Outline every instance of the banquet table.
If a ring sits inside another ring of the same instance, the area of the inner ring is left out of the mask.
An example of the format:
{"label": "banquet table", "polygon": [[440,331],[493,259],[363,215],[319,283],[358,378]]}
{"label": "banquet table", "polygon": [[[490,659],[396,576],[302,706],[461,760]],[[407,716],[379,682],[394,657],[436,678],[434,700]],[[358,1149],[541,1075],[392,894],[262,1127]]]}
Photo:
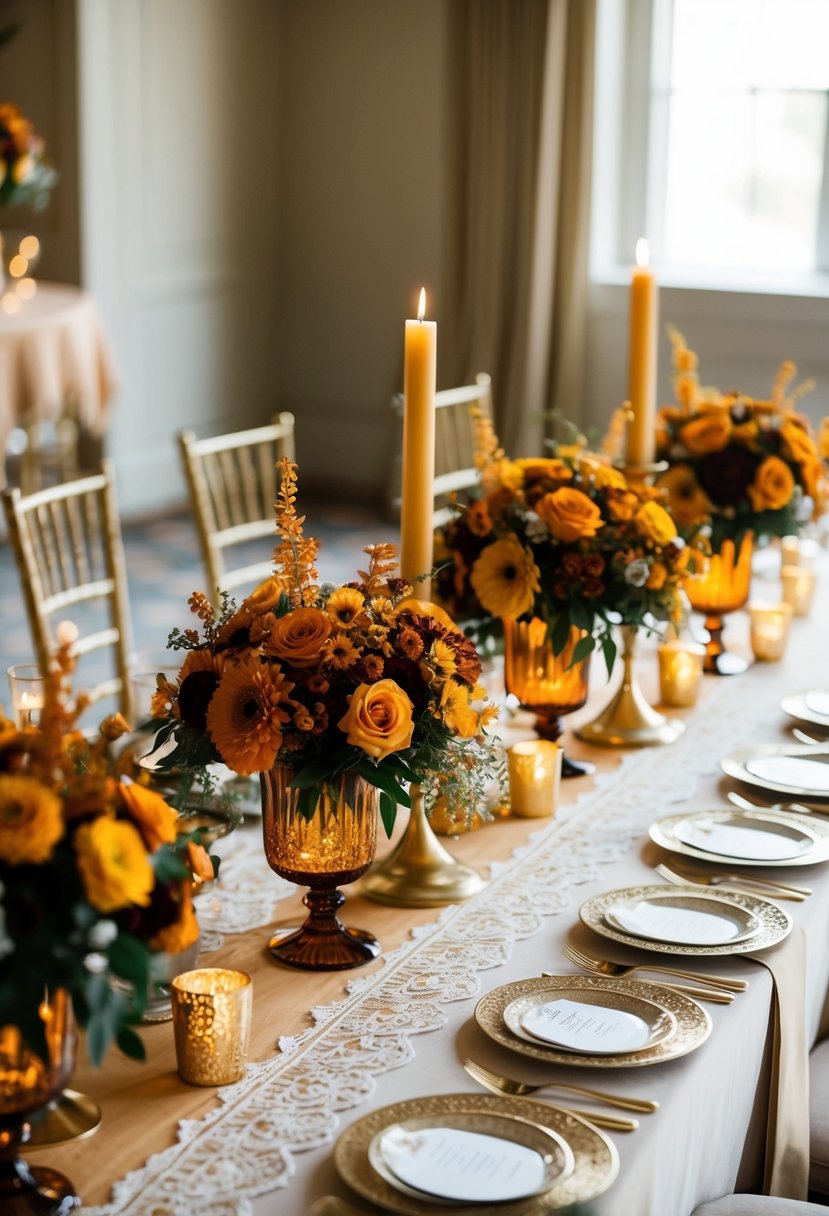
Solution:
{"label": "banquet table", "polygon": [[[483,1092],[461,1068],[467,1055],[500,1072],[528,1081],[554,1078],[659,1101],[658,1113],[639,1116],[638,1131],[612,1135],[621,1160],[618,1178],[588,1206],[593,1216],[689,1216],[697,1205],[725,1193],[762,1189],[771,1077],[772,977],[763,962],[739,955],[682,960],[695,970],[750,981],[731,1005],[708,1004],[713,1030],[701,1047],[679,1058],[642,1068],[549,1067],[513,1053],[487,1038],[472,1016],[481,996],[499,985],[542,973],[576,974],[559,952],[566,941],[622,961],[645,956],[601,939],[579,923],[579,906],[593,894],[658,880],[652,865],[670,858],[647,839],[648,825],[668,813],[724,806],[726,790],[741,787],[721,774],[720,759],[744,745],[792,741],[790,720],[779,707],[783,695],[829,682],[829,659],[823,627],[829,609],[828,564],[823,557],[812,617],[795,621],[783,662],[755,665],[736,679],[706,678],[699,702],[692,710],[670,711],[685,719],[686,733],[672,746],[625,751],[591,748],[567,737],[568,751],[597,763],[597,776],[565,782],[554,820],[500,819],[451,843],[453,854],[491,874],[487,888],[466,903],[440,910],[381,907],[349,889],[344,920],[374,932],[385,946],[382,959],[356,973],[296,972],[273,963],[265,948],[271,926],[298,922],[300,893],[269,872],[259,853],[255,820],[227,839],[223,876],[215,891],[198,897],[205,946],[219,945],[202,962],[241,968],[254,977],[254,1017],[250,1063],[245,1080],[219,1091],[189,1087],[178,1079],[170,1024],[145,1027],[146,1064],[111,1055],[97,1073],[81,1063],[72,1084],[98,1098],[105,1118],[92,1139],[28,1155],[68,1174],[94,1213],[165,1216],[191,1213],[307,1216],[321,1195],[342,1195],[364,1211],[380,1211],[351,1193],[334,1168],[333,1147],[341,1130],[371,1110],[418,1095]],[[809,900],[783,905],[794,921],[793,934],[768,954],[794,951],[793,998],[782,1011],[811,1046],[820,1033],[829,978],[829,863],[765,870],[765,875],[811,886]],[[597,663],[590,702],[574,721],[590,720],[610,695]],[[645,690],[656,701],[656,658],[645,646],[636,662]],[[748,654],[746,616],[735,613],[726,626],[729,645]],[[774,598],[776,567],[755,579],[755,594]],[[578,1108],[580,1099],[552,1091],[545,1097]],[[809,1103],[797,1069],[794,1105]]]}
{"label": "banquet table", "polygon": [[94,299],[86,292],[74,286],[39,282],[34,297],[20,301],[16,313],[0,312],[0,442],[4,445],[14,427],[58,420],[63,414],[71,417],[97,438],[106,430],[109,404],[116,387],[116,364]]}

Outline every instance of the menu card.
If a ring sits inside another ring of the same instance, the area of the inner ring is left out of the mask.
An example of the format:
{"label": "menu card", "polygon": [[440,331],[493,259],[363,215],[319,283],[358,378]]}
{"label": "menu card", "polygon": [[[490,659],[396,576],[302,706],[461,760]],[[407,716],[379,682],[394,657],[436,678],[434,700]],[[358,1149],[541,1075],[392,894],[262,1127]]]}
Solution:
{"label": "menu card", "polygon": [[510,1140],[456,1128],[439,1126],[410,1131],[401,1125],[395,1125],[382,1134],[379,1145],[381,1155],[386,1165],[400,1181],[413,1188],[442,1198],[468,1202],[499,1202],[533,1195],[552,1183],[548,1162],[535,1150]]}
{"label": "menu card", "polygon": [[521,1026],[534,1037],[568,1049],[589,1054],[613,1054],[639,1049],[647,1045],[651,1036],[650,1026],[641,1018],[625,1011],[563,998],[530,1008],[521,1017]]}
{"label": "menu card", "polygon": [[771,781],[778,785],[784,786],[795,792],[803,790],[829,797],[829,764],[825,761],[803,757],[789,756],[767,756],[754,758],[746,762],[745,766],[748,772],[764,781]]}
{"label": "menu card", "polygon": [[681,821],[674,827],[674,835],[682,842],[696,848],[728,857],[767,861],[782,860],[796,857],[809,850],[813,844],[812,838],[793,827],[772,822],[732,817],[726,820],[699,818]]}
{"label": "menu card", "polygon": [[673,906],[654,901],[634,900],[626,903],[620,903],[606,910],[605,917],[609,922],[639,937],[657,941],[696,945],[712,945],[725,944],[747,935],[745,921],[729,914],[727,906],[723,905],[721,911],[717,911],[715,902],[711,900],[712,910],[707,911],[700,907],[684,906],[678,902]]}

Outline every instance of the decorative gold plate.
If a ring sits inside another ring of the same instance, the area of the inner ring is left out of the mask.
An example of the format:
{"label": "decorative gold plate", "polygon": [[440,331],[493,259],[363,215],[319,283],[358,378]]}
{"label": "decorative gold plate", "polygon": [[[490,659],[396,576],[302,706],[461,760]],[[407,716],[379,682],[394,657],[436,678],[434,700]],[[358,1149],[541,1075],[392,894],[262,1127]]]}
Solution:
{"label": "decorative gold plate", "polygon": [[810,704],[810,698],[819,698],[821,707],[825,704],[829,705],[829,691],[822,689],[810,689],[784,697],[781,703],[781,708],[790,716],[807,723],[829,730],[829,709],[823,713],[823,708],[817,709],[814,704]]}
{"label": "decorative gold plate", "polygon": [[[647,1050],[670,1038],[676,1033],[677,1025],[676,1017],[662,1006],[629,993],[620,994],[617,990],[595,991],[586,996],[582,986],[575,984],[556,992],[554,996],[556,1000],[568,999],[630,1014],[642,1020],[649,1027],[649,1041],[634,1051]],[[581,1056],[585,1054],[582,1050],[557,1044],[549,1039],[545,1039],[526,1030],[522,1024],[523,1019],[529,1011],[550,1001],[552,995],[548,992],[535,992],[518,997],[504,1009],[503,1018],[506,1025],[513,1034],[527,1042],[547,1046]],[[620,1054],[612,1051],[589,1053],[604,1056]],[[629,1049],[625,1054],[632,1054],[634,1049]]]}
{"label": "decorative gold plate", "polygon": [[[681,813],[665,817],[652,824],[649,830],[650,839],[666,850],[722,865],[761,867],[785,867],[815,864],[829,859],[829,824],[816,817],[796,816],[777,811],[760,809],[748,811],[735,811],[733,807],[689,814]],[[776,825],[785,833],[791,833],[793,829],[812,840],[812,847],[793,857],[769,860],[743,857],[708,851],[679,839],[675,833],[679,825],[697,820],[712,820],[719,817],[725,822],[737,818],[750,826]]]}
{"label": "decorative gold plate", "polygon": [[[492,990],[481,999],[475,1010],[475,1019],[483,1031],[496,1042],[518,1053],[546,1063],[611,1068],[644,1066],[676,1058],[692,1051],[703,1043],[710,1033],[712,1024],[709,1014],[692,999],[672,989],[652,983],[625,978],[617,979],[601,976],[564,975],[528,979],[507,984]],[[512,1032],[505,1023],[504,1014],[509,1005],[520,998],[538,996],[548,1000],[566,994],[577,994],[577,999],[588,1001],[608,993],[616,997],[619,1009],[626,1010],[631,998],[649,1002],[674,1017],[676,1026],[673,1034],[643,1049],[611,1055],[594,1055],[557,1048],[540,1040],[526,1041]]]}
{"label": "decorative gold plate", "polygon": [[760,927],[757,933],[747,938],[718,945],[699,946],[663,942],[641,937],[614,928],[605,921],[605,911],[614,904],[627,899],[645,899],[664,896],[668,891],[699,895],[698,887],[691,886],[675,886],[668,888],[664,883],[621,889],[593,897],[580,907],[580,918],[585,925],[600,935],[617,942],[643,950],[676,955],[711,956],[756,952],[776,944],[787,936],[793,926],[790,916],[776,904],[760,896],[729,889],[722,899],[727,903],[736,904],[757,917]]}
{"label": "decorative gold plate", "polygon": [[[730,776],[755,787],[787,795],[791,798],[829,799],[829,747],[823,745],[805,744],[768,744],[741,749],[721,761],[722,770]],[[825,784],[818,786],[785,782],[751,771],[755,763],[779,758],[786,758],[821,763],[826,769]]]}
{"label": "decorative gold plate", "polygon": [[570,1145],[574,1158],[573,1170],[567,1177],[557,1180],[549,1190],[537,1196],[497,1204],[498,1216],[546,1216],[554,1210],[579,1202],[586,1202],[604,1192],[618,1175],[619,1157],[613,1142],[595,1127],[573,1114],[532,1099],[503,1096],[457,1093],[418,1098],[392,1104],[370,1113],[349,1126],[340,1136],[334,1150],[335,1164],[343,1180],[362,1197],[399,1216],[455,1216],[460,1211],[484,1211],[493,1205],[435,1202],[403,1194],[375,1172],[369,1161],[368,1149],[377,1134],[393,1124],[412,1119],[429,1119],[438,1124],[448,1117],[460,1114],[509,1116],[551,1131]]}

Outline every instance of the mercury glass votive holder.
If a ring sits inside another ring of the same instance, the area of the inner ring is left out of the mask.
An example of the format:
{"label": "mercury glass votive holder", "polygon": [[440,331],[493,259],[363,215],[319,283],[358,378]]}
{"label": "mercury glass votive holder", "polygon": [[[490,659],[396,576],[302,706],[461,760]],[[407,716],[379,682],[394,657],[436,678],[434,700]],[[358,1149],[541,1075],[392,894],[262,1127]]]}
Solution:
{"label": "mercury glass votive holder", "polygon": [[546,740],[533,740],[516,743],[508,752],[508,764],[511,813],[521,817],[548,817],[553,815],[558,803],[563,755],[563,749],[556,743]]}
{"label": "mercury glass votive holder", "polygon": [[752,602],[749,606],[751,648],[755,659],[759,661],[777,661],[783,657],[787,645],[790,625],[793,614],[793,606],[785,602],[776,603]]}
{"label": "mercury glass votive holder", "polygon": [[810,611],[816,583],[816,576],[815,571],[807,566],[783,566],[781,571],[782,593],[782,600],[791,606],[795,617],[807,617]]}
{"label": "mercury glass votive holder", "polygon": [[17,664],[8,668],[7,674],[11,697],[13,718],[18,729],[39,725],[40,715],[45,703],[46,676],[38,664]]}
{"label": "mercury glass votive holder", "polygon": [[699,694],[707,649],[702,645],[689,640],[675,639],[662,643],[658,648],[658,654],[660,685],[660,702],[666,706],[684,708],[693,706],[696,702]]}
{"label": "mercury glass votive holder", "polygon": [[245,1072],[250,1034],[252,1002],[252,979],[247,973],[219,968],[204,968],[183,973],[172,980],[172,1007],[178,1073],[186,1083],[201,1086],[215,1086],[229,1084],[240,1080]]}

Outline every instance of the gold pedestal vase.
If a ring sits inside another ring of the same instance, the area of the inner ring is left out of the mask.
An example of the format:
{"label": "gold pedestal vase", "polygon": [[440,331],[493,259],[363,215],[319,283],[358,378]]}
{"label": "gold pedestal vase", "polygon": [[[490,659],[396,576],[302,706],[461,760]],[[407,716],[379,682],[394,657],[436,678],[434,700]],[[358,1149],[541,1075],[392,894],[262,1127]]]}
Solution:
{"label": "gold pedestal vase", "polygon": [[57,1171],[42,1166],[30,1167],[18,1154],[31,1137],[32,1128],[65,1086],[74,1068],[76,1037],[70,997],[63,989],[43,997],[37,1012],[43,1025],[44,1043],[31,1048],[16,1025],[0,1027],[0,1210],[4,1216],[64,1216],[81,1204],[70,1181]]}
{"label": "gold pedestal vase", "polygon": [[361,891],[370,898],[388,905],[411,907],[441,906],[463,901],[483,889],[486,884],[479,872],[455,860],[438,840],[426,816],[422,791],[414,784],[411,788],[411,808],[408,823],[400,840],[387,859],[372,868],[361,883]]}
{"label": "gold pedestal vase", "polygon": [[[587,633],[572,626],[565,648],[558,656],[554,654],[546,622],[535,617],[528,621],[502,621],[505,644],[505,685],[507,692],[515,696],[522,707],[537,715],[536,730],[540,738],[556,742],[563,732],[562,717],[583,707],[588,695],[589,656],[574,665],[573,654],[577,644]],[[591,774],[596,767],[588,762],[575,761],[563,754],[561,777],[570,778]]]}
{"label": "gold pedestal vase", "polygon": [[269,867],[286,880],[310,888],[303,901],[310,915],[296,932],[274,935],[268,946],[274,958],[292,967],[311,970],[338,970],[362,965],[379,956],[380,943],[367,931],[345,927],[336,914],[346,900],[338,887],[353,882],[366,871],[374,856],[379,805],[379,790],[351,772],[340,775],[333,785],[323,785],[311,818],[307,820],[298,812],[299,791],[290,787],[295,771],[280,763],[261,774],[264,849]]}
{"label": "gold pedestal vase", "polygon": [[611,702],[595,720],[577,729],[576,734],[584,741],[602,746],[619,747],[636,747],[674,743],[684,731],[684,722],[662,715],[648,703],[638,683],[633,664],[637,633],[636,627],[621,626],[623,646],[622,654],[623,666],[622,684]]}
{"label": "gold pedestal vase", "polygon": [[747,531],[741,538],[738,552],[732,539],[723,540],[719,553],[713,554],[708,558],[703,572],[688,579],[686,583],[686,591],[693,609],[706,615],[705,626],[708,636],[703,670],[710,674],[727,675],[742,674],[748,665],[747,659],[726,650],[722,638],[724,627],[723,616],[744,607],[749,595],[753,546],[753,534]]}

